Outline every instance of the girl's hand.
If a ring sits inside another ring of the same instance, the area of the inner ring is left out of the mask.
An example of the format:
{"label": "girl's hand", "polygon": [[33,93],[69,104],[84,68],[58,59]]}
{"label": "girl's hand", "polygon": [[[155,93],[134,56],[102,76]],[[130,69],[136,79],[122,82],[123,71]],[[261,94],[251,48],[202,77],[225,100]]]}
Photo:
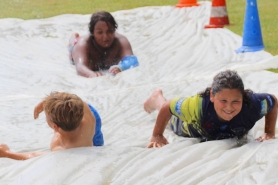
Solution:
{"label": "girl's hand", "polygon": [[162,135],[160,136],[152,136],[150,144],[146,147],[149,148],[159,148],[164,146],[165,145],[169,144],[169,143],[166,138]]}
{"label": "girl's hand", "polygon": [[261,141],[273,139],[275,138],[275,135],[267,133],[263,133],[265,134],[261,136],[256,139],[256,141],[263,142]]}

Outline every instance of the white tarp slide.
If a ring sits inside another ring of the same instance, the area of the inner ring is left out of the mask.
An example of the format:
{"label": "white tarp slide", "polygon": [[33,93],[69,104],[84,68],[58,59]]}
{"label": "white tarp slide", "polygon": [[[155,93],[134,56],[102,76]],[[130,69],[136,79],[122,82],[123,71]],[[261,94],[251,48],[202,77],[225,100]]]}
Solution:
{"label": "white tarp slide", "polygon": [[49,153],[43,156],[24,161],[18,161],[0,157],[0,185],[69,185],[91,184],[96,185],[146,185],[217,184],[239,185],[246,184],[274,184],[278,182],[278,138],[260,143],[253,140],[264,132],[264,119],[260,120],[248,134],[248,143],[242,146],[237,146],[237,140],[231,139],[199,143],[199,139],[178,137],[168,128],[164,133],[170,144],[162,148],[146,149],[154,126],[157,113],[147,114],[143,109],[143,103],[155,88],[161,88],[168,99],[178,96],[190,96],[205,89],[212,81],[212,77],[221,70],[230,69],[237,70],[244,80],[245,87],[257,92],[267,92],[278,96],[278,75],[264,70],[268,68],[278,68],[278,56],[274,56],[264,51],[236,55],[235,50],[241,46],[242,38],[226,29],[203,29],[204,25],[208,24],[211,4],[207,2],[200,2],[202,6],[178,9],[173,6],[155,7],[147,7],[115,12],[113,14],[119,25],[118,32],[127,36],[140,63],[139,67],[123,72],[116,76],[107,76],[90,79],[77,76],[75,67],[69,63],[67,46],[70,35],[75,32],[86,35],[90,15],[62,15],[46,19],[34,20],[8,19],[0,19],[0,110],[0,143],[7,143],[12,150],[17,152],[36,151],[48,151],[53,132],[48,126],[42,113],[38,120],[33,120],[33,108],[44,96],[52,91],[63,91],[76,94],[96,108],[102,116],[105,147],[85,147]]}

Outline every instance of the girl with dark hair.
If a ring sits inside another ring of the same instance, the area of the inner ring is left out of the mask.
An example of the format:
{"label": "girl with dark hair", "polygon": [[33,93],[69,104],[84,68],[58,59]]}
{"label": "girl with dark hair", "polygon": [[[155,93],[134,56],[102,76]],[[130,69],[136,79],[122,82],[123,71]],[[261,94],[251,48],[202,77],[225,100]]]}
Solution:
{"label": "girl with dark hair", "polygon": [[148,146],[149,148],[154,147],[161,147],[169,143],[163,135],[167,123],[171,123],[171,127],[175,134],[185,137],[194,137],[199,138],[203,141],[224,139],[236,137],[240,140],[253,127],[258,120],[265,116],[265,134],[255,140],[261,141],[271,139],[275,137],[275,129],[277,117],[277,100],[275,96],[267,93],[254,93],[249,90],[244,90],[244,86],[241,78],[235,71],[227,70],[217,74],[214,78],[211,87],[206,88],[204,91],[194,96],[185,98],[175,98],[171,100],[166,100],[162,94],[162,90],[158,89],[154,91],[144,104],[144,108],[146,112],[150,113],[155,110],[159,111],[150,144]]}
{"label": "girl with dark hair", "polygon": [[95,77],[101,76],[105,75],[104,71],[109,70],[109,73],[115,75],[120,72],[129,68],[138,66],[139,64],[136,56],[134,56],[130,43],[126,37],[116,32],[118,26],[115,20],[112,15],[108,12],[103,11],[99,11],[92,14],[90,22],[88,26],[90,34],[85,36],[81,36],[80,37],[78,33],[74,33],[71,37],[69,43],[70,58],[73,63],[76,67],[77,73],[82,76],[90,78]]}

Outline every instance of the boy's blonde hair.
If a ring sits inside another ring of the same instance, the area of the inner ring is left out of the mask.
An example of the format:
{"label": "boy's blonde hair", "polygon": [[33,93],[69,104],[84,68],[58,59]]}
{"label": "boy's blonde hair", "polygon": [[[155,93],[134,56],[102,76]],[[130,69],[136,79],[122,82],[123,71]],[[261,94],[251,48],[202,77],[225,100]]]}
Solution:
{"label": "boy's blonde hair", "polygon": [[64,131],[72,131],[76,129],[80,124],[82,120],[84,113],[84,108],[83,101],[76,95],[63,92],[52,92],[50,95],[45,98],[44,105],[44,110],[49,119]]}

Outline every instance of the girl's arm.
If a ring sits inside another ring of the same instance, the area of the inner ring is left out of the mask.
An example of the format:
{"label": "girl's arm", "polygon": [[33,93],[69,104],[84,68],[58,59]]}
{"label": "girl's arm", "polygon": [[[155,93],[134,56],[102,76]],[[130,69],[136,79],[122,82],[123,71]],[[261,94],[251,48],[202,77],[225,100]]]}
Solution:
{"label": "girl's arm", "polygon": [[150,144],[149,143],[148,148],[157,147],[161,147],[167,144],[168,144],[168,142],[166,138],[163,135],[165,129],[167,124],[168,123],[171,116],[170,109],[170,101],[167,101],[161,108],[158,114],[155,126],[153,132]]}
{"label": "girl's arm", "polygon": [[271,111],[266,114],[265,117],[265,131],[264,135],[263,135],[256,139],[256,140],[260,141],[267,140],[275,138],[275,133],[277,117],[277,109],[278,111],[277,99],[274,95],[270,95],[274,98],[275,102],[274,102],[275,104]]}

